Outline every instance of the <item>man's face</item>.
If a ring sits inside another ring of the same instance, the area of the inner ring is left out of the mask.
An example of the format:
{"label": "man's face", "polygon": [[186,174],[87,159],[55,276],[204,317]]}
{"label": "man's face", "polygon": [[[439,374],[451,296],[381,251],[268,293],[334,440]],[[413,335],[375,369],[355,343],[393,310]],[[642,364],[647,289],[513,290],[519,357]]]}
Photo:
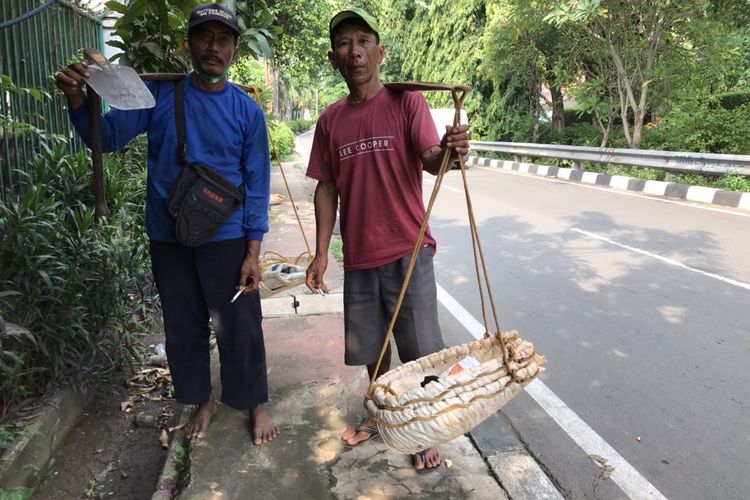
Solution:
{"label": "man's face", "polygon": [[382,62],[384,57],[384,47],[377,43],[377,36],[366,27],[356,24],[348,24],[339,28],[335,34],[333,51],[329,52],[329,59],[334,68],[339,71],[348,85],[360,85],[368,83],[374,77],[379,76],[379,66]]}
{"label": "man's face", "polygon": [[218,75],[223,74],[235,60],[236,51],[234,33],[225,24],[215,21],[211,21],[200,25],[193,30],[186,47],[201,71],[207,74]]}

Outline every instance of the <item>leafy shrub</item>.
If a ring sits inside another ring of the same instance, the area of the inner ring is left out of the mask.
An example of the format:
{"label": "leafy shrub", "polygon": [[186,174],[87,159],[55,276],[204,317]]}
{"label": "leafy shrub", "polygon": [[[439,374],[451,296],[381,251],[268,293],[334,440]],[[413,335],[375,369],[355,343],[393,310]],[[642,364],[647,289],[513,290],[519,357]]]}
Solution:
{"label": "leafy shrub", "polygon": [[294,119],[283,122],[292,130],[295,135],[305,132],[311,128],[315,123],[315,122],[311,120],[299,119]]}
{"label": "leafy shrub", "polygon": [[720,189],[743,192],[750,192],[750,179],[747,178],[738,174],[730,174],[732,173],[721,176],[717,181],[713,183],[712,187]]}
{"label": "leafy shrub", "polygon": [[569,145],[597,147],[601,144],[602,133],[599,127],[591,124],[581,123],[568,125],[560,132],[549,130],[547,135],[543,138],[548,140],[553,144],[564,144]]}
{"label": "leafy shrub", "polygon": [[674,105],[650,135],[647,144],[655,149],[679,151],[738,154],[747,154],[750,150],[746,139],[750,134],[750,104],[742,104],[730,110],[703,101],[691,100]]}
{"label": "leafy shrub", "polygon": [[294,151],[295,139],[295,134],[289,126],[286,123],[282,122],[281,123],[277,123],[271,126],[271,133],[272,139],[276,147],[276,151],[281,159],[286,159],[290,157]]}
{"label": "leafy shrub", "polygon": [[672,182],[688,185],[701,186],[707,186],[712,182],[707,176],[691,173],[677,173],[673,175]]}
{"label": "leafy shrub", "polygon": [[41,394],[49,381],[55,383],[72,376],[101,374],[113,370],[132,359],[135,335],[143,331],[151,317],[154,293],[150,276],[147,240],[144,229],[145,167],[145,142],[139,141],[125,153],[109,157],[106,170],[111,215],[102,219],[95,219],[91,191],[92,171],[89,159],[82,153],[70,156],[61,145],[50,147],[45,142],[14,196],[0,203],[0,290],[19,292],[16,296],[5,296],[0,304],[0,314],[9,321],[25,326],[30,332],[30,336],[0,337],[0,351],[12,353],[14,364],[1,366],[0,403],[6,406],[28,395]]}
{"label": "leafy shrub", "polygon": [[750,104],[750,92],[746,91],[735,91],[733,92],[726,92],[715,96],[719,101],[721,107],[727,110],[731,110],[744,105]]}
{"label": "leafy shrub", "polygon": [[593,124],[592,116],[591,112],[584,110],[568,109],[564,109],[564,115],[566,127],[571,125],[578,124],[586,124],[590,125]]}

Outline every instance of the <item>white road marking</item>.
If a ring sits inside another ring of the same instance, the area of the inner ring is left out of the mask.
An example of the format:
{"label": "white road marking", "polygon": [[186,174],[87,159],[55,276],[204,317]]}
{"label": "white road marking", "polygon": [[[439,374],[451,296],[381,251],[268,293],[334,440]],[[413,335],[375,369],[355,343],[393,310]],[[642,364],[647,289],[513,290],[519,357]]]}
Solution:
{"label": "white road marking", "polygon": [[632,499],[667,499],[664,495],[660,492],[589,426],[569,408],[540,380],[536,379],[526,387],[526,391],[545,411],[588,455],[598,455],[607,459],[607,464],[615,468],[610,478]]}
{"label": "white road marking", "polygon": [[[536,379],[526,387],[526,391],[559,426],[589,455],[595,454],[607,459],[607,463],[615,468],[610,478],[632,499],[667,499],[664,495],[660,492],[589,426],[569,408],[540,380]],[[457,301],[444,289],[438,283],[437,288],[438,301],[477,339],[483,338],[485,327],[477,320]]]}
{"label": "white road marking", "polygon": [[750,284],[690,267],[678,261],[661,256],[648,251],[620,243],[599,235],[577,228],[573,228],[570,230],[624,249],[658,260],[667,264],[700,274],[707,277],[713,278],[731,285],[750,290]]}

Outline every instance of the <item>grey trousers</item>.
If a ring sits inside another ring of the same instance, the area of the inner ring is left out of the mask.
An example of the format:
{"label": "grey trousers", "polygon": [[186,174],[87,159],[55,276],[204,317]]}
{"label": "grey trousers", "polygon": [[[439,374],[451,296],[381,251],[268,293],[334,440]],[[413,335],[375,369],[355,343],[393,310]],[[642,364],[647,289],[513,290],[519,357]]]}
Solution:
{"label": "grey trousers", "polygon": [[[344,277],[345,355],[345,364],[350,365],[369,365],[377,362],[404,279],[411,255],[409,254],[395,261],[373,269],[346,271]],[[407,362],[443,349],[444,345],[438,321],[436,288],[431,247],[423,247],[420,251],[400,312],[394,327],[394,336],[401,361]]]}

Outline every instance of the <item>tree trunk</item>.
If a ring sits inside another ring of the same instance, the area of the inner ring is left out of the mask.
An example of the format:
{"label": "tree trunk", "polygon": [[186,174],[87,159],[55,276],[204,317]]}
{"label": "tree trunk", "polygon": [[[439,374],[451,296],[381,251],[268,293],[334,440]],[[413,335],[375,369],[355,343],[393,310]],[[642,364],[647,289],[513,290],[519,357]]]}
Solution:
{"label": "tree trunk", "polygon": [[627,97],[624,92],[620,83],[618,81],[618,90],[620,98],[620,116],[623,127],[623,133],[628,144],[631,145],[632,143],[630,131],[630,125],[628,119],[628,112]]}
{"label": "tree trunk", "polygon": [[643,110],[639,110],[636,114],[641,116],[637,116],[634,120],[632,139],[630,144],[630,148],[636,149],[640,148],[642,137],[642,130],[643,126],[644,116]]}
{"label": "tree trunk", "polygon": [[[532,108],[533,121],[532,142],[534,143],[538,143],[540,134],[540,120],[543,109],[539,98],[538,97],[533,101]],[[541,95],[541,82],[537,87],[536,95],[539,96]]]}
{"label": "tree trunk", "polygon": [[592,118],[595,124],[598,126],[602,133],[602,139],[599,147],[603,148],[607,147],[612,126],[614,119],[614,110],[610,109],[609,119],[606,125],[602,122],[599,116],[595,109],[592,113]]}
{"label": "tree trunk", "polygon": [[612,120],[610,120],[607,124],[606,128],[604,132],[600,146],[601,148],[605,148],[608,147],[608,143],[611,131],[612,125]]}
{"label": "tree trunk", "polygon": [[562,132],[565,127],[564,105],[562,91],[560,87],[550,86],[550,91],[552,103],[552,129],[558,132]]}
{"label": "tree trunk", "polygon": [[646,113],[647,96],[649,90],[648,81],[642,86],[639,103],[637,108],[633,110],[634,112],[633,135],[630,147],[635,149],[639,148],[642,140],[642,131]]}

